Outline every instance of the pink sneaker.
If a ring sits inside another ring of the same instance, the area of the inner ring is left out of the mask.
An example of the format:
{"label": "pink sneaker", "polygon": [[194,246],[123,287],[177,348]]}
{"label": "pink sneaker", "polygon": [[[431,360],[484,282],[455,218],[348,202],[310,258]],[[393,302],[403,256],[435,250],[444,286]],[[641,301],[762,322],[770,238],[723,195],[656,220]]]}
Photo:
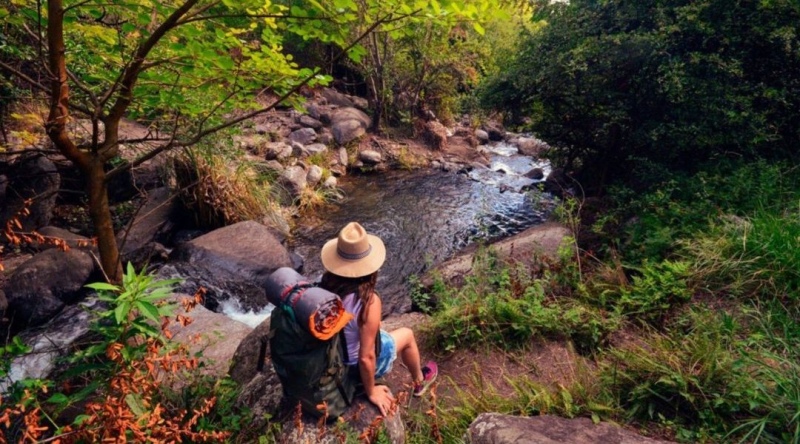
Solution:
{"label": "pink sneaker", "polygon": [[430,361],[422,367],[423,380],[419,383],[415,383],[413,394],[415,397],[419,397],[423,395],[427,390],[429,386],[433,383],[438,375],[438,366],[434,361]]}

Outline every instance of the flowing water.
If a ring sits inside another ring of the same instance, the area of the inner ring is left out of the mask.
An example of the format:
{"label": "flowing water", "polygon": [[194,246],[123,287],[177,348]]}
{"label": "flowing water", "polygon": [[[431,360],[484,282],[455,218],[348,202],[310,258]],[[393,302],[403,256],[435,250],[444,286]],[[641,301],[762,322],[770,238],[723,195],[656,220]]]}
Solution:
{"label": "flowing water", "polygon": [[466,174],[437,171],[393,172],[375,175],[349,177],[340,184],[346,197],[333,208],[318,213],[319,220],[306,223],[300,222],[295,238],[294,251],[306,259],[305,272],[311,279],[320,276],[322,271],[319,255],[320,247],[329,239],[334,238],[345,224],[351,221],[358,221],[371,233],[381,237],[387,248],[387,259],[381,270],[378,288],[384,295],[404,291],[407,278],[412,275],[420,275],[431,267],[444,261],[469,244],[482,240],[492,240],[512,235],[544,221],[553,201],[548,197],[532,198],[530,193],[520,191],[538,182],[522,176],[535,167],[542,168],[545,174],[549,173],[549,165],[517,154],[516,148],[503,144],[491,148],[491,168],[473,170]]}
{"label": "flowing water", "polygon": [[[407,279],[413,275],[418,275],[448,259],[464,247],[479,241],[490,241],[513,235],[544,221],[553,203],[550,196],[523,191],[540,182],[523,176],[534,168],[541,168],[545,176],[550,172],[549,164],[519,155],[515,147],[505,144],[489,146],[490,168],[475,169],[467,173],[436,171],[396,171],[372,175],[356,175],[345,177],[339,183],[345,197],[331,206],[317,211],[314,218],[299,221],[291,247],[293,251],[305,259],[304,274],[315,281],[324,272],[318,254],[326,241],[335,237],[343,226],[352,221],[360,222],[367,231],[380,237],[387,246],[387,259],[379,274],[378,291],[387,299],[406,291]],[[243,313],[233,303],[221,308],[228,316],[255,326],[269,314],[269,309]]]}

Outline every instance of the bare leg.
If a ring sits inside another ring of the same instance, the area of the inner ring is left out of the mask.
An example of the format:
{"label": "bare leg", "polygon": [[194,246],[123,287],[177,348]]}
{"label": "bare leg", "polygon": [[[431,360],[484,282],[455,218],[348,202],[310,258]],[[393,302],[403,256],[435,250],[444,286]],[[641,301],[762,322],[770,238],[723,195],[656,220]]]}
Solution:
{"label": "bare leg", "polygon": [[420,355],[413,331],[409,328],[403,327],[390,332],[396,344],[398,354],[410,372],[414,382],[422,381],[423,377],[421,369]]}

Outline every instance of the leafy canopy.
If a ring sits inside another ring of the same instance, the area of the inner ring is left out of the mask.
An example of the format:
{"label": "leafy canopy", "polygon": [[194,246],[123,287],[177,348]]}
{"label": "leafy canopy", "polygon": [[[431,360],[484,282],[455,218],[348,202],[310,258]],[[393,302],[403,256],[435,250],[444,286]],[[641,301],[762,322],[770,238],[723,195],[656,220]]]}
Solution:
{"label": "leafy canopy", "polygon": [[[298,82],[312,73],[309,69],[301,69],[283,49],[282,40],[286,30],[300,32],[344,47],[346,36],[341,33],[321,32],[321,22],[353,19],[352,15],[338,14],[338,10],[352,2],[340,0],[330,5],[309,1],[302,8],[261,0],[226,1],[189,0],[105,2],[68,0],[64,2],[63,24],[65,35],[67,68],[71,71],[71,101],[82,104],[85,109],[94,112],[101,103],[100,119],[121,95],[129,94],[132,101],[128,109],[130,117],[144,119],[160,127],[179,128],[185,133],[219,123],[235,109],[256,109],[255,93],[266,88],[279,95],[289,90]],[[45,44],[48,8],[37,10],[37,2],[30,0],[17,0],[0,12],[9,30],[15,30],[21,41],[31,42],[46,52]],[[119,87],[120,79],[147,46],[151,45],[132,92]],[[181,9],[189,9],[163,36],[159,36],[160,26]],[[310,83],[326,82],[321,75]],[[4,47],[6,54],[12,49]]]}

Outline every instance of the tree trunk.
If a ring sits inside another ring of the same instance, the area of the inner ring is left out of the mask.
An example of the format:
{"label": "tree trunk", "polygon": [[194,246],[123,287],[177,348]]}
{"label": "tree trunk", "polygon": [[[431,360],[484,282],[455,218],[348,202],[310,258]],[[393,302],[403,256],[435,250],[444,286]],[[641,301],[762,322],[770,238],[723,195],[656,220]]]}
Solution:
{"label": "tree trunk", "polygon": [[89,213],[95,229],[102,268],[111,282],[121,282],[123,272],[109,204],[106,182],[106,176],[103,163],[100,159],[95,159],[91,162],[90,171],[86,172],[87,178],[87,191],[89,195]]}
{"label": "tree trunk", "polygon": [[69,118],[69,88],[67,75],[63,26],[64,7],[61,0],[48,0],[48,44],[49,48],[48,63],[51,75],[51,93],[50,112],[46,126],[47,133],[57,149],[77,166],[87,179],[87,189],[89,196],[89,212],[94,225],[98,241],[101,265],[110,282],[119,283],[122,278],[122,269],[107,196],[106,177],[104,169],[104,159],[101,153],[95,152],[91,154],[78,148],[66,130],[66,123]]}

